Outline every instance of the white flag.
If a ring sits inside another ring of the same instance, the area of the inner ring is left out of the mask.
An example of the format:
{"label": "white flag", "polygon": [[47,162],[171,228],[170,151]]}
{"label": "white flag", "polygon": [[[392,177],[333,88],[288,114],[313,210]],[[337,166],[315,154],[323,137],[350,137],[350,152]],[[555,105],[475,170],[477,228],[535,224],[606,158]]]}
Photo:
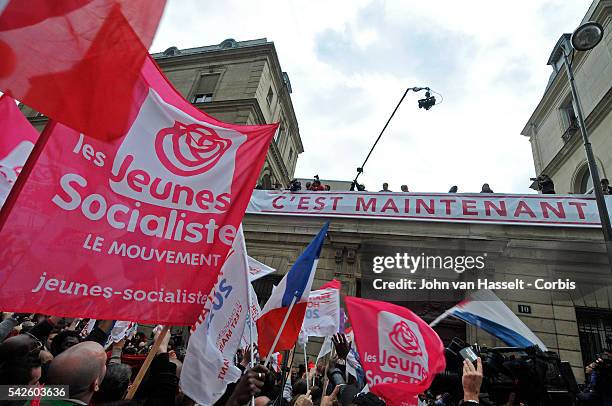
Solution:
{"label": "white flag", "polygon": [[233,359],[240,345],[240,341],[245,329],[248,311],[248,288],[250,284],[248,278],[248,265],[243,233],[240,227],[228,256],[221,270],[217,283],[211,292],[204,307],[202,323],[198,325],[190,338],[180,380],[180,385],[183,392],[197,403],[204,405],[212,405],[223,395],[228,384],[237,381],[241,375],[241,371],[234,364]]}
{"label": "white flag", "polygon": [[[242,336],[241,343],[241,347],[244,348],[250,345],[252,338],[253,343],[257,343],[258,337],[256,325],[255,321],[259,318],[261,311],[256,293],[252,285],[249,286],[251,293],[251,306],[250,311],[247,317],[246,325]],[[254,321],[251,323],[251,319]],[[252,334],[250,330],[250,329],[252,329]]]}
{"label": "white flag", "polygon": [[317,337],[323,337],[330,336],[338,332],[340,324],[340,293],[339,289],[331,288],[327,288],[310,292],[307,308],[301,331],[301,335],[304,337],[312,336]]}
{"label": "white flag", "polygon": [[[102,346],[107,349],[114,343],[120,342],[123,338],[131,339],[136,332],[138,327],[138,323],[127,321],[116,321],[112,329],[107,338],[107,342]],[[86,326],[80,333],[83,338],[90,334],[95,326],[97,319],[90,319]]]}
{"label": "white flag", "polygon": [[331,338],[331,336],[330,336],[325,337],[325,338],[319,353],[317,357],[317,362],[318,364],[318,360],[324,357],[328,354],[331,353],[333,345]]}
{"label": "white flag", "polygon": [[265,264],[264,264],[249,256],[248,255],[249,276],[249,280],[252,282],[267,275],[271,273],[276,272],[276,269],[272,268]]}

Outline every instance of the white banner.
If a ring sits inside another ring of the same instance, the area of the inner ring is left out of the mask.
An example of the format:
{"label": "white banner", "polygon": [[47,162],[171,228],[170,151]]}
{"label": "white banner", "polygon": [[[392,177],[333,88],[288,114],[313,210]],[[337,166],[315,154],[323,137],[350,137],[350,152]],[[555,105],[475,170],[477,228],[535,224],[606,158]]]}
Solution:
{"label": "white banner", "polygon": [[[251,341],[256,344],[258,340],[258,335],[255,321],[259,318],[261,311],[256,293],[252,285],[250,285],[251,295],[251,302],[250,311],[247,315],[246,327],[245,327],[240,346],[244,348],[250,345]],[[251,318],[254,321],[251,325]],[[252,333],[250,332],[250,328],[252,328]]]}
{"label": "white banner", "polygon": [[248,255],[249,277],[250,282],[252,282],[267,275],[271,273],[276,272],[276,269],[272,268],[265,264],[264,264],[249,256]]}
{"label": "white banner", "polygon": [[[103,348],[108,348],[111,344],[116,343],[120,341],[124,338],[130,339],[137,331],[138,327],[138,323],[133,322],[129,321],[116,321],[111,331],[108,336],[107,340]],[[90,319],[85,327],[83,332],[81,333],[84,337],[90,334],[95,326],[96,319]]]}
{"label": "white banner", "polygon": [[329,288],[327,289],[315,290],[310,293],[304,320],[302,326],[301,335],[306,336],[323,337],[330,336],[338,332],[340,323],[340,295],[338,289]]}
{"label": "white banner", "polygon": [[238,350],[245,327],[249,308],[248,303],[248,265],[243,233],[240,226],[230,252],[221,270],[217,283],[207,299],[200,322],[190,338],[180,379],[180,385],[183,392],[197,403],[204,405],[212,405],[222,396],[228,383],[234,382],[240,378],[241,372],[234,364],[233,359]]}
{"label": "white banner", "polygon": [[[439,194],[351,192],[299,192],[254,190],[247,210],[248,214],[263,214],[363,218],[374,218],[398,220],[454,222],[578,227],[601,227],[595,198],[583,195],[541,195],[467,194]],[[612,196],[606,196],[607,207],[612,216]]]}

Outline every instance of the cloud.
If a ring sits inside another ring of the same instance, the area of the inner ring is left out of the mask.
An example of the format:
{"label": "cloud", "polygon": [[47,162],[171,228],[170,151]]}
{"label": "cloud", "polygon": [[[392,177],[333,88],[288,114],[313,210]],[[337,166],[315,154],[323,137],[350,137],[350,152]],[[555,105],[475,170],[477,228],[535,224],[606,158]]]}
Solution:
{"label": "cloud", "polygon": [[211,0],[207,2],[182,0],[169,2],[152,50],[158,51],[174,45],[183,48],[219,43],[226,38],[241,40],[266,37],[275,43],[282,68],[290,74],[293,90],[292,97],[305,150],[298,160],[296,175],[309,177],[317,173],[323,178],[351,180],[407,86],[430,86],[444,96],[444,102],[427,112],[417,109],[416,100],[424,95],[409,93],[367,164],[362,179],[371,190],[376,190],[386,180],[395,191],[404,182],[414,191],[446,191],[454,183],[463,191],[479,191],[482,183],[488,182],[495,191],[526,193],[534,171],[530,145],[520,132],[540,99],[550,74],[547,58],[559,36],[574,29],[587,11],[591,0],[566,0],[497,2],[485,0],[456,1],[388,0],[320,1],[296,0],[256,2]]}

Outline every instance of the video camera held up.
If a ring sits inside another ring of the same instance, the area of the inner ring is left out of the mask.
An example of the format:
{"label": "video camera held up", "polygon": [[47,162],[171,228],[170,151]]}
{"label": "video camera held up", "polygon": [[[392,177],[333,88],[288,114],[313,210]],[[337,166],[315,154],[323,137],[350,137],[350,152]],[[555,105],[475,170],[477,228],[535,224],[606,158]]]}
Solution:
{"label": "video camera held up", "polygon": [[512,396],[516,405],[522,403],[532,406],[554,406],[572,405],[579,388],[568,363],[561,362],[557,354],[552,352],[543,352],[537,347],[499,347],[489,348],[485,346],[469,345],[456,337],[446,349],[447,370],[439,376],[432,386],[432,391],[442,394],[447,393],[457,397],[453,392],[461,380],[463,360],[475,361],[478,356],[482,361],[484,378],[481,390],[482,404],[505,405]]}

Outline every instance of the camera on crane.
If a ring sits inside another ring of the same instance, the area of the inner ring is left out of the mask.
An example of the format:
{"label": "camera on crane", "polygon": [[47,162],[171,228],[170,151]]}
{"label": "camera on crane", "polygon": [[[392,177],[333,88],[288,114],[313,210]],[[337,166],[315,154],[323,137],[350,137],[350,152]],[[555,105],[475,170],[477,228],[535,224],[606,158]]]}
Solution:
{"label": "camera on crane", "polygon": [[428,110],[436,104],[436,99],[433,95],[432,97],[430,91],[426,91],[425,96],[425,98],[418,100],[418,104],[419,108],[423,108],[426,110]]}

